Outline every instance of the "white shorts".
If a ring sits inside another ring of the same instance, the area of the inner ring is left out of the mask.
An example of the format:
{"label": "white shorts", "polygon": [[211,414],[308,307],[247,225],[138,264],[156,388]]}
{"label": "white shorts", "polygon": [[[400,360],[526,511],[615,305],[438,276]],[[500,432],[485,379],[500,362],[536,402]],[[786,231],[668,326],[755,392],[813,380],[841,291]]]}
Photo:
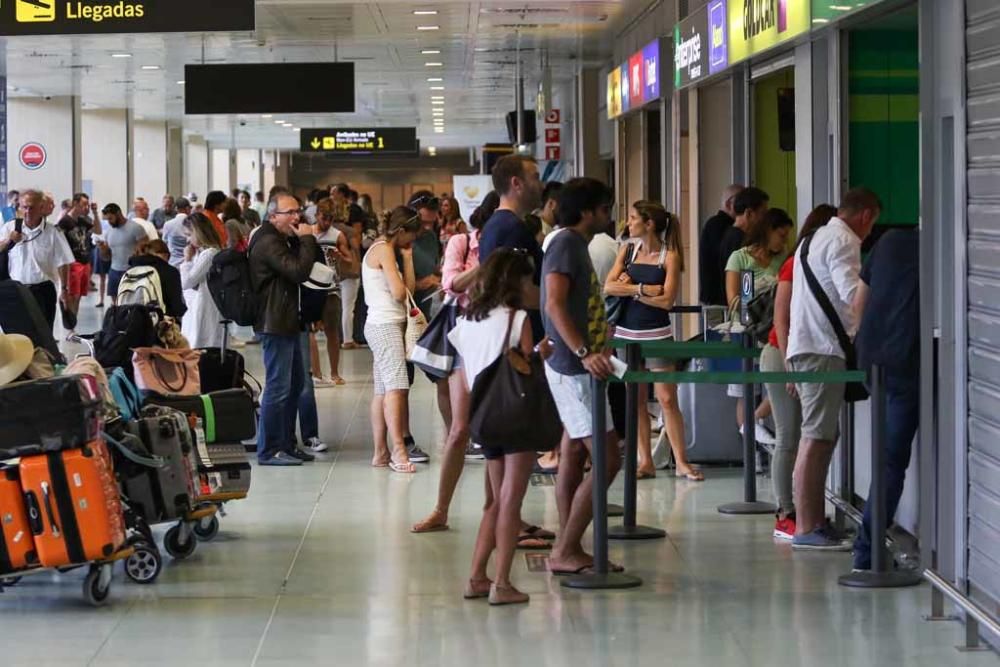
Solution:
{"label": "white shorts", "polygon": [[404,335],[406,323],[374,324],[366,321],[364,333],[373,357],[374,395],[385,395],[387,391],[409,391],[409,384],[406,365]]}
{"label": "white shorts", "polygon": [[[563,375],[545,364],[546,377],[561,420],[567,433],[571,439],[589,438],[593,435],[592,388],[591,376],[587,373],[578,375]],[[606,422],[606,427],[609,432],[613,430],[613,422],[609,403],[605,401],[604,405]]]}

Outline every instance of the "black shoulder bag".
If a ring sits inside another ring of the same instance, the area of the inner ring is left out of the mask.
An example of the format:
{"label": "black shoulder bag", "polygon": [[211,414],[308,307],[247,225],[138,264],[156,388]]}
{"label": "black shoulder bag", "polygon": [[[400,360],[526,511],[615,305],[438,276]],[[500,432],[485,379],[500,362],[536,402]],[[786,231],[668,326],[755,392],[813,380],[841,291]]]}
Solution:
{"label": "black shoulder bag", "polygon": [[[606,318],[608,323],[613,326],[617,325],[623,316],[628,301],[632,300],[631,297],[608,296],[605,299]],[[629,266],[632,262],[634,251],[634,243],[627,243],[624,258],[624,271],[627,271]],[[602,285],[602,291],[604,286]]]}
{"label": "black shoulder bag", "polygon": [[[858,370],[855,348],[828,296],[823,289],[808,263],[809,248],[812,236],[803,241],[800,255],[797,261],[801,262],[802,268],[811,292],[823,311],[834,330],[845,356],[847,370]],[[852,382],[845,385],[845,400],[850,403],[863,401],[869,399],[869,393],[862,382]]]}

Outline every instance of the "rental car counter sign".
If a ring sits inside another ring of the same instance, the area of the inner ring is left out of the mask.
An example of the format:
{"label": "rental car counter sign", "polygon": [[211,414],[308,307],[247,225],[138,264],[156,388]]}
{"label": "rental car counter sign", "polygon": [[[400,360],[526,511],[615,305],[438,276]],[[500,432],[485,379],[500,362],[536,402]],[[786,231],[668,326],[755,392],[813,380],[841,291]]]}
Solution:
{"label": "rental car counter sign", "polygon": [[0,36],[118,33],[153,33],[207,31],[253,31],[255,26],[254,0],[0,0]]}

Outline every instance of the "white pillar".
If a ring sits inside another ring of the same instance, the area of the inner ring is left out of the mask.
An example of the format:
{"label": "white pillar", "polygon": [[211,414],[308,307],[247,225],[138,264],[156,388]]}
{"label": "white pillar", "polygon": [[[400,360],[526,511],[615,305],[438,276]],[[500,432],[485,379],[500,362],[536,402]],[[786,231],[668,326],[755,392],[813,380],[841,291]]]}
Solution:
{"label": "white pillar", "polygon": [[133,138],[133,196],[145,198],[153,211],[158,207],[163,195],[168,193],[167,178],[168,155],[167,148],[167,127],[164,121],[135,121],[132,126]]}
{"label": "white pillar", "polygon": [[191,135],[186,138],[185,147],[184,170],[184,188],[185,194],[194,192],[202,203],[209,189],[209,159],[208,146],[204,138],[199,135]]}
{"label": "white pillar", "polygon": [[128,198],[128,177],[127,173],[128,159],[127,113],[126,109],[93,109],[83,111],[81,115],[82,163],[82,181],[90,186],[93,199],[101,205],[114,202],[120,205],[123,211],[128,211],[131,203]]}
{"label": "white pillar", "polygon": [[[74,132],[74,106],[78,106],[79,98],[67,97],[35,98],[9,97],[8,102],[8,119],[7,152],[9,189],[38,188],[52,193],[57,200],[68,197],[76,187],[74,176],[74,163],[79,153],[78,139]],[[19,157],[22,147],[28,143],[39,143],[48,154],[45,163],[36,169],[28,169],[22,165]]]}

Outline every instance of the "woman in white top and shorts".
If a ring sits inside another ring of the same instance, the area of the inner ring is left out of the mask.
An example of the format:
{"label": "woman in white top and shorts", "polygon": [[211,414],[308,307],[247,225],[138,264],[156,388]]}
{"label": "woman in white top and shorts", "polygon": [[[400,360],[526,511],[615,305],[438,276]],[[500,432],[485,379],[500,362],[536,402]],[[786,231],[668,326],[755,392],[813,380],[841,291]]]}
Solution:
{"label": "woman in white top and shorts", "polygon": [[[362,281],[368,314],[365,326],[365,335],[373,356],[374,395],[370,406],[375,448],[372,466],[389,467],[395,472],[414,473],[415,468],[409,459],[404,439],[409,430],[408,409],[409,380],[407,375],[404,336],[406,326],[408,297],[416,285],[411,245],[420,226],[419,216],[411,209],[401,206],[395,209],[382,221],[379,237],[366,254],[362,262]],[[403,268],[402,275],[396,261],[397,249],[402,257]],[[392,451],[388,448],[387,433],[392,439]]]}
{"label": "woman in white top and shorts", "polygon": [[188,311],[182,321],[182,332],[191,347],[195,349],[200,348],[221,347],[224,339],[225,326],[221,323],[223,319],[208,288],[208,276],[214,258],[221,250],[221,240],[210,220],[202,214],[194,214],[187,219],[191,222],[191,233],[180,269],[182,287],[188,300]]}

